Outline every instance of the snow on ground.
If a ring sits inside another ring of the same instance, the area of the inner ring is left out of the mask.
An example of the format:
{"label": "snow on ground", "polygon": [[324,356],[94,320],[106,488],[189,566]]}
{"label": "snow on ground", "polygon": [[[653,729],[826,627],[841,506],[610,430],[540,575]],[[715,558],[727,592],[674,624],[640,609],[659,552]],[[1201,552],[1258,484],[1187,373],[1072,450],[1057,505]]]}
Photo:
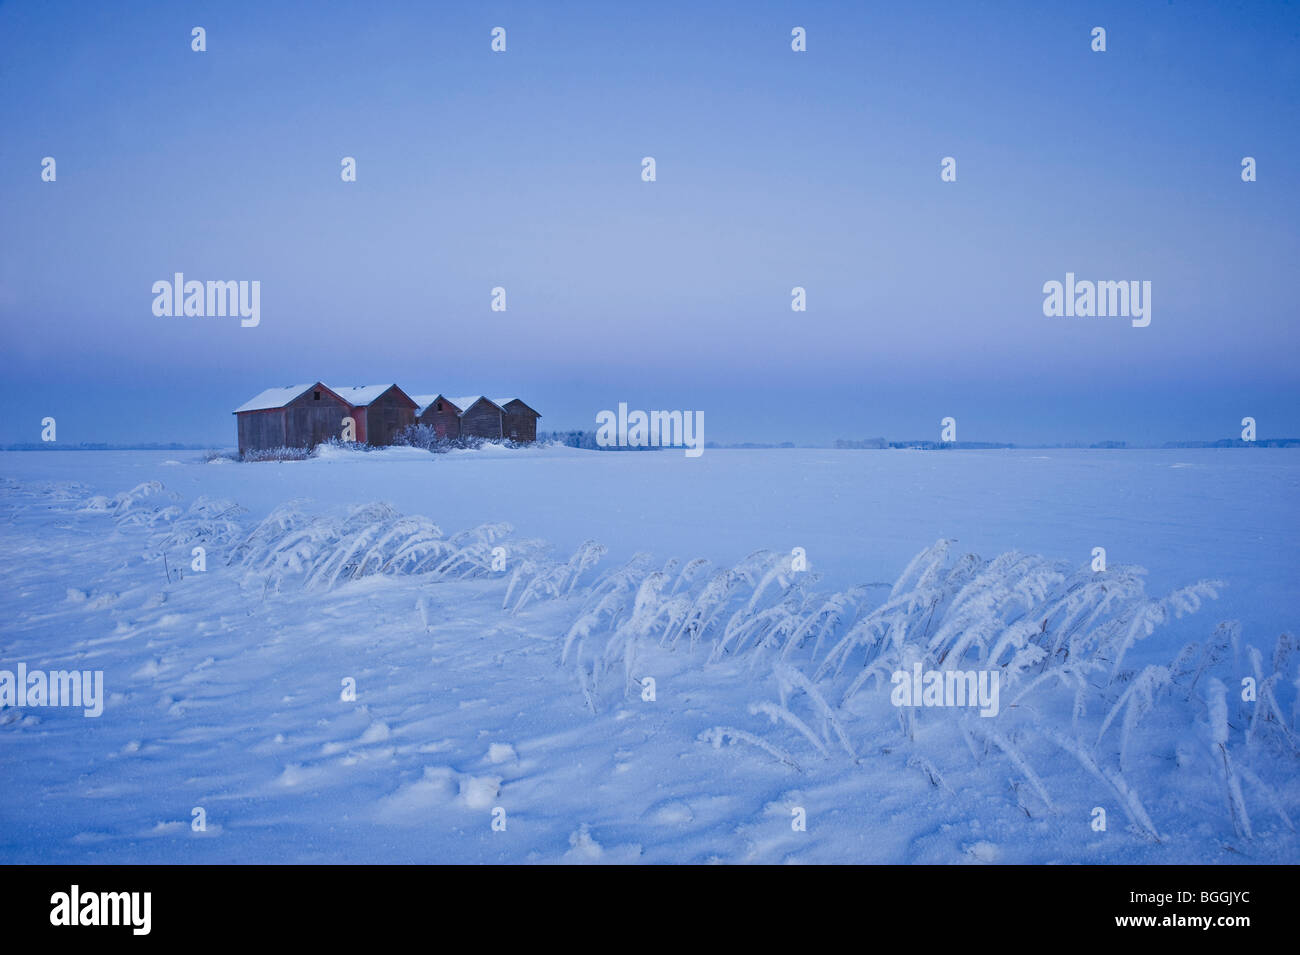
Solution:
{"label": "snow on ground", "polygon": [[[0,756],[8,789],[0,811],[0,861],[17,862],[453,861],[624,862],[1297,862],[1296,656],[1277,635],[1296,626],[1298,453],[1286,450],[950,452],[744,451],[600,453],[551,448],[432,454],[405,449],[333,454],[305,462],[239,464],[170,451],[0,453],[0,668],[103,670],[107,699],[102,717],[50,706],[0,709]],[[890,705],[890,671],[915,658],[940,667],[947,652],[1000,667],[1008,681],[998,716]],[[1255,674],[1276,707],[1240,701],[1241,677]],[[1088,568],[1094,546],[1108,549],[1105,594]],[[1066,627],[1064,601],[1077,600],[1088,612]],[[207,571],[191,570],[191,547],[207,547]],[[807,553],[808,573],[790,569],[794,547]],[[1096,806],[1107,810],[1107,831],[1092,829]]]}

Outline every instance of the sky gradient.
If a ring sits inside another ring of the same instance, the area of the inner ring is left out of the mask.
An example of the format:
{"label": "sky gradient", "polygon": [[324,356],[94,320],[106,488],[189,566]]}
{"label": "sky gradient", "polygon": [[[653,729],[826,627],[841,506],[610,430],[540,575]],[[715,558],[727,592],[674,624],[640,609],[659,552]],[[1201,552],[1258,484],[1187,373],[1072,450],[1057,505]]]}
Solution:
{"label": "sky gradient", "polygon": [[[707,440],[828,443],[838,438],[938,439],[940,418],[955,416],[960,440],[1050,443],[1116,439],[1142,442],[1237,437],[1243,415],[1257,418],[1260,438],[1300,435],[1295,288],[1300,231],[1300,6],[1280,3],[538,4],[377,4],[347,12],[330,3],[48,4],[0,2],[0,396],[6,404],[0,442],[39,441],[41,417],[56,416],[60,442],[174,441],[233,445],[233,408],[264,388],[317,379],[340,385],[395,381],[410,393],[518,395],[542,412],[541,429],[594,428],[597,411],[616,408],[704,410]],[[1042,284],[1070,271],[1082,279],[1151,281],[1152,320],[1044,317]],[[179,271],[192,279],[261,281],[261,321],[154,316],[152,284]],[[1241,182],[1241,157],[1257,158],[1258,182]],[[791,287],[807,288],[808,311],[791,312]],[[942,157],[957,158],[957,182],[940,182]],[[807,29],[807,53],[791,52],[791,27]],[[508,311],[489,310],[492,287],[506,287]],[[492,27],[507,28],[507,52],[490,51]],[[207,52],[190,50],[191,27],[207,29]],[[1107,28],[1107,52],[1090,50],[1092,27]],[[356,157],[358,181],[340,180],[342,157]],[[656,158],[657,182],[641,181],[641,157]],[[57,182],[41,181],[42,157],[57,159]]]}

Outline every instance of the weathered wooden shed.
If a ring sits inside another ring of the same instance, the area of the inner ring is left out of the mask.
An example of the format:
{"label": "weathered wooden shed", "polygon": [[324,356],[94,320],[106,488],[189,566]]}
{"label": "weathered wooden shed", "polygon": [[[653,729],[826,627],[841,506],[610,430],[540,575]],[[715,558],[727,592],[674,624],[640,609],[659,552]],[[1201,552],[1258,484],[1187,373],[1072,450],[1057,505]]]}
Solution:
{"label": "weathered wooden shed", "polygon": [[420,395],[412,396],[417,404],[416,423],[432,427],[439,437],[452,439],[460,437],[460,416],[462,409],[454,404],[452,400],[443,395]]}
{"label": "weathered wooden shed", "polygon": [[270,450],[281,447],[311,448],[333,438],[342,438],[345,418],[353,418],[355,442],[375,446],[391,445],[402,430],[415,423],[431,425],[439,436],[444,438],[475,437],[531,442],[536,440],[538,412],[519,399],[490,399],[484,396],[448,397],[442,394],[410,396],[395,384],[331,388],[318,381],[314,383],[268,389],[236,409],[240,455],[252,450]]}
{"label": "weathered wooden shed", "polygon": [[378,446],[392,445],[398,432],[414,423],[418,404],[395,384],[381,384],[332,389],[350,406],[355,423],[355,438],[357,443]]}
{"label": "weathered wooden shed", "polygon": [[460,420],[461,436],[499,439],[503,437],[505,411],[499,403],[480,395],[451,398],[452,403],[461,409]]}
{"label": "weathered wooden shed", "polygon": [[503,437],[519,442],[535,442],[537,434],[537,421],[541,415],[517,397],[501,404],[504,410]]}
{"label": "weathered wooden shed", "polygon": [[337,392],[318,381],[314,383],[267,389],[235,409],[239,452],[272,450],[278,448],[310,448],[341,434],[344,418],[350,414],[352,408]]}

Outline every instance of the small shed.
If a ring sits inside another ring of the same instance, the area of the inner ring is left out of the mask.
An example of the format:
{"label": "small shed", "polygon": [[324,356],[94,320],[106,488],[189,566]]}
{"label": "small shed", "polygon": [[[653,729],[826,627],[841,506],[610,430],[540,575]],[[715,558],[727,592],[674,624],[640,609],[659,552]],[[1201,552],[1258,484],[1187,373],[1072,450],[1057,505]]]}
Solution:
{"label": "small shed", "polygon": [[503,431],[505,411],[499,403],[481,395],[451,398],[451,402],[461,409],[460,420],[461,436],[499,439],[503,437]]}
{"label": "small shed", "polygon": [[343,419],[350,414],[351,407],[337,392],[318,382],[267,389],[235,409],[238,445],[241,456],[249,451],[267,451],[278,448],[310,448],[342,433]]}
{"label": "small shed", "polygon": [[454,439],[460,437],[460,415],[463,409],[459,407],[447,396],[439,395],[420,395],[412,396],[417,404],[416,423],[434,428],[438,437]]}
{"label": "small shed", "polygon": [[535,442],[537,435],[537,421],[541,415],[517,397],[501,404],[504,411],[503,436],[516,442]]}
{"label": "small shed", "polygon": [[418,404],[395,384],[381,384],[332,389],[350,406],[355,423],[355,438],[357,443],[378,446],[392,445],[398,432],[414,423]]}

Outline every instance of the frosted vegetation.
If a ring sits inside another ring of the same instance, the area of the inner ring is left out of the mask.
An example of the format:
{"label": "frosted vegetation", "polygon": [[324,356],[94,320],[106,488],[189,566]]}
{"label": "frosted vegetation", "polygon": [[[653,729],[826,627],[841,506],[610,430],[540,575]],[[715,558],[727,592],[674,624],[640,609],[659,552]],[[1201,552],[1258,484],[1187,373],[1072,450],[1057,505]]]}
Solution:
{"label": "frosted vegetation", "polygon": [[[507,438],[503,439],[486,438],[472,435],[451,438],[439,435],[433,426],[422,424],[414,424],[403,429],[395,436],[394,445],[418,448],[436,453],[444,453],[454,450],[474,450],[489,446],[499,446],[514,449],[523,449],[534,447],[531,442],[517,442]],[[339,442],[332,442],[337,446]]]}
{"label": "frosted vegetation", "polygon": [[[1300,680],[1293,638],[1282,633],[1268,655],[1241,642],[1239,625],[1223,621],[1165,661],[1134,664],[1135,649],[1159,628],[1202,609],[1223,584],[1203,580],[1162,596],[1148,596],[1140,566],[1113,567],[1102,573],[1014,551],[991,559],[953,552],[945,539],[919,553],[894,583],[869,584],[826,596],[815,591],[815,576],[790,572],[790,557],[760,551],[733,567],[715,570],[701,560],[657,566],[645,556],[605,575],[591,586],[563,645],[562,664],[573,667],[589,708],[639,691],[640,655],[651,645],[696,654],[703,665],[738,658],[755,685],[776,684],[775,700],[754,699],[748,712],[768,718],[766,731],[720,724],[699,734],[717,747],[728,741],[748,743],[797,771],[811,759],[860,763],[882,753],[900,752],[938,788],[945,785],[941,767],[959,761],[1005,760],[1012,796],[1027,816],[1059,813],[1057,795],[1084,787],[1121,808],[1134,834],[1159,843],[1162,823],[1133,779],[1152,779],[1146,797],[1171,798],[1152,777],[1174,761],[1182,780],[1213,809],[1204,781],[1216,781],[1224,816],[1238,836],[1252,836],[1251,814],[1268,813],[1291,832],[1293,811],[1264,779],[1294,772],[1297,753],[1295,692]],[[891,674],[918,664],[927,670],[994,669],[1001,675],[1002,710],[991,720],[971,710],[888,706]],[[1064,778],[1050,787],[1039,770],[1055,750],[1068,754],[1087,779]],[[1241,685],[1237,673],[1254,677],[1258,702],[1247,703],[1224,687]],[[1293,699],[1289,713],[1280,701],[1283,692]]]}
{"label": "frosted vegetation", "polygon": [[[248,599],[271,600],[291,594],[343,592],[370,577],[411,581],[415,613],[425,631],[435,625],[434,596],[444,583],[476,583],[478,590],[457,599],[491,601],[490,613],[519,625],[549,646],[547,666],[563,672],[588,719],[603,720],[639,704],[646,679],[666,672],[668,658],[697,675],[726,719],[698,717],[682,742],[720,750],[714,758],[769,765],[797,780],[877,771],[884,764],[953,796],[956,776],[992,787],[985,795],[1032,819],[1085,831],[1094,806],[1117,812],[1109,824],[1134,845],[1158,846],[1191,830],[1237,853],[1259,839],[1287,839],[1295,832],[1300,662],[1292,636],[1248,642],[1236,622],[1205,619],[1224,584],[1202,579],[1164,594],[1148,594],[1142,567],[1116,565],[1101,573],[1043,556],[1010,552],[987,558],[958,550],[946,539],[925,548],[891,581],[869,581],[838,593],[819,590],[817,573],[793,570],[789,554],[759,551],[730,567],[640,554],[616,567],[603,567],[606,548],[592,540],[559,557],[542,541],[516,539],[509,524],[489,523],[448,536],[431,520],[372,502],[342,514],[320,514],[293,500],[254,520],[234,501],[200,497],[187,506],[155,480],[110,497],[74,484],[28,486],[9,481],[0,486],[10,513],[34,506],[112,520],[137,546],[146,565],[205,546],[213,570],[231,575]],[[982,717],[976,708],[896,707],[890,703],[891,674],[923,670],[997,670],[1002,702],[996,717]],[[1255,700],[1242,700],[1245,677],[1254,680]],[[510,556],[506,572],[495,561],[502,552]]]}

